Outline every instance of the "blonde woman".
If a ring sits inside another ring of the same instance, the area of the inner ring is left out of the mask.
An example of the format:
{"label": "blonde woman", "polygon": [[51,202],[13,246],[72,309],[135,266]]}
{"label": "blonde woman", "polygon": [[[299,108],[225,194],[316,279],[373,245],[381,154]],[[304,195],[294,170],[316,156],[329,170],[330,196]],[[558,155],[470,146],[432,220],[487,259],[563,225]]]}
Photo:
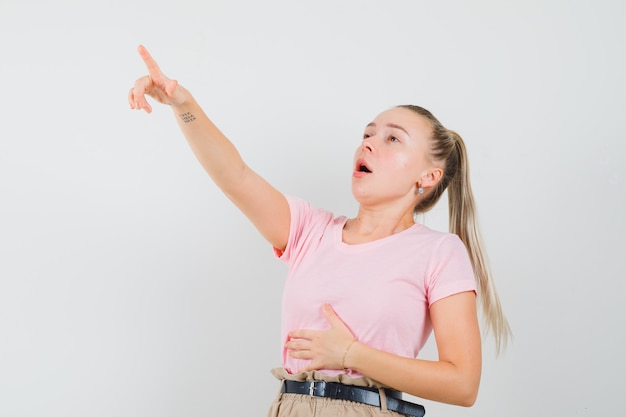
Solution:
{"label": "blonde woman", "polygon": [[[424,415],[424,407],[401,399],[402,392],[426,399],[470,407],[477,397],[481,372],[481,341],[476,304],[479,297],[488,326],[494,333],[498,350],[510,334],[479,243],[465,147],[459,135],[443,127],[429,111],[417,106],[399,106],[382,112],[365,127],[363,139],[354,155],[351,193],[360,205],[356,217],[337,216],[295,197],[285,196],[247,166],[232,143],[217,128],[186,89],[164,75],[146,49],[141,45],[138,50],[149,73],[136,81],[127,98],[132,109],[152,111],[146,96],[170,106],[186,139],[202,166],[220,189],[244,213],[273,248],[276,256],[290,266],[283,295],[282,334],[284,345],[281,367],[271,371],[280,381],[280,392],[270,410],[269,416],[339,416]],[[415,214],[430,210],[446,189],[449,197],[450,233],[435,231],[415,222]],[[432,331],[436,341],[438,361],[423,360],[416,357]]]}

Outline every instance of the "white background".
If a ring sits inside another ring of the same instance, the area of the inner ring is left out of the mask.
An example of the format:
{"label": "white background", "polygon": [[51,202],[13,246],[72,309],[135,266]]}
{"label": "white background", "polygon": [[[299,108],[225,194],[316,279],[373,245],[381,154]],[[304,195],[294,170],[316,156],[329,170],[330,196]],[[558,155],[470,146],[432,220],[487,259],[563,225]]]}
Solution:
{"label": "white background", "polygon": [[[410,103],[428,108],[448,127],[459,131],[467,143],[484,239],[504,307],[516,338],[507,351],[496,360],[491,337],[485,338],[483,379],[477,405],[468,409],[423,401],[430,416],[597,416],[621,414],[625,367],[624,318],[626,172],[624,165],[626,132],[626,2],[616,0],[446,1],[148,1],[118,0],[102,2],[1,0],[0,19],[0,416],[264,416],[279,386],[268,370],[280,364],[279,304],[286,267],[272,257],[271,249],[210,181],[189,150],[168,108],[157,107],[152,115],[128,110],[127,89],[145,72],[135,47],[145,43],[166,73],[191,90],[213,120],[233,140],[248,163],[283,192],[298,195],[339,214],[354,215],[357,207],[349,191],[353,152],[368,121],[392,105]],[[434,228],[447,230],[444,204],[420,220]],[[425,358],[435,357],[431,343],[424,351]]]}

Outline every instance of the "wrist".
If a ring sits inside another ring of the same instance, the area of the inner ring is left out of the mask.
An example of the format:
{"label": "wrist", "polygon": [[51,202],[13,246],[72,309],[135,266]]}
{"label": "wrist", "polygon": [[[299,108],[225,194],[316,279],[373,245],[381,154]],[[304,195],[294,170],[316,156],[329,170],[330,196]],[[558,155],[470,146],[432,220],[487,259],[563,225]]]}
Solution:
{"label": "wrist", "polygon": [[355,344],[356,344],[357,340],[353,339],[347,346],[343,354],[341,362],[341,368],[345,371],[352,368],[350,365],[351,362],[347,359],[349,359],[349,354]]}
{"label": "wrist", "polygon": [[176,112],[180,112],[184,111],[195,104],[197,104],[194,99],[192,95],[188,90],[183,87],[179,85],[177,87],[179,91],[175,100],[173,103],[170,103],[170,107]]}

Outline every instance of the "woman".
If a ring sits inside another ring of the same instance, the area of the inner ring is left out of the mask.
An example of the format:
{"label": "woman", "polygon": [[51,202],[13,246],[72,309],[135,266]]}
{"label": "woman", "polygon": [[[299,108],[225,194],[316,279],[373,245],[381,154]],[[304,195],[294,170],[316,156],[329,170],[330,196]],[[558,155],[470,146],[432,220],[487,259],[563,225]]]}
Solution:
{"label": "woman", "polygon": [[[469,406],[476,401],[481,372],[481,341],[476,308],[476,294],[480,296],[487,323],[494,333],[498,350],[510,333],[482,254],[476,226],[464,144],[457,134],[444,128],[430,112],[418,106],[401,106],[384,111],[366,126],[363,141],[355,152],[352,191],[360,206],[355,218],[336,217],[301,200],[283,195],[247,166],[231,142],[212,123],[186,89],[164,75],[143,45],[137,50],[148,68],[148,75],[138,79],[129,93],[130,108],[152,112],[146,94],[160,103],[170,105],[191,148],[210,177],[273,246],[276,255],[290,266],[283,299],[282,334],[285,342],[282,367],[272,371],[281,381],[281,390],[269,415],[308,416],[423,414],[423,407],[400,400],[400,392],[445,403]],[[451,234],[437,232],[415,222],[415,214],[428,211],[448,189]],[[439,357],[435,362],[415,358],[433,330]]]}

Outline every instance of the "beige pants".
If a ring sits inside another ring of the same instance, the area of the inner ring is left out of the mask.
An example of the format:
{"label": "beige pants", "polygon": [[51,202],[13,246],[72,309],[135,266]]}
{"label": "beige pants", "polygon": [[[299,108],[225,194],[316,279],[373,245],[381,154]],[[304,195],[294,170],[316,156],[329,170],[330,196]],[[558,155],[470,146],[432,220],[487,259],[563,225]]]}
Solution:
{"label": "beige pants", "polygon": [[345,400],[315,397],[301,394],[288,394],[279,392],[268,413],[268,417],[395,417],[399,417],[404,415],[386,409],[386,396],[382,385],[366,377],[358,378],[350,378],[345,375],[339,375],[335,377],[330,377],[318,372],[305,372],[295,375],[288,374],[281,368],[272,369],[273,375],[280,380],[308,381],[319,380],[330,382],[338,382],[349,385],[373,387],[379,388],[381,403],[381,408]]}

